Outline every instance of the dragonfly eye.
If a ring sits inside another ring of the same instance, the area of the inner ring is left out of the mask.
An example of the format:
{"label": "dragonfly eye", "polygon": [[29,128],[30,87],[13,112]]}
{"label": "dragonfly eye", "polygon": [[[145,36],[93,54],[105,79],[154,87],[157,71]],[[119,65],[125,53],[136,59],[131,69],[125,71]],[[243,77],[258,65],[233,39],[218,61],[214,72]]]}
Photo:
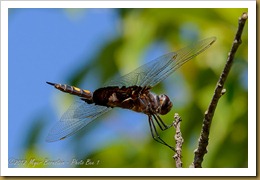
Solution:
{"label": "dragonfly eye", "polygon": [[161,95],[159,95],[160,105],[160,112],[158,112],[162,115],[166,114],[170,111],[172,107],[172,103],[167,95],[163,94]]}

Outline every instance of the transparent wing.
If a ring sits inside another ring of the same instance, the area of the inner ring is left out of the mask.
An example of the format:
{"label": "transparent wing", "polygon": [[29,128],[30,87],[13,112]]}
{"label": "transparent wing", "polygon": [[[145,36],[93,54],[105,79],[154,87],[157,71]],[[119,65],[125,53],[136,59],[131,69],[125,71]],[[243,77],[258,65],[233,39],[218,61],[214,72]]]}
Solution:
{"label": "transparent wing", "polygon": [[211,37],[197,42],[175,52],[172,52],[159,57],[156,59],[148,63],[141,66],[135,70],[123,76],[118,79],[110,81],[104,85],[107,86],[126,86],[126,87],[135,85],[143,87],[152,87],[154,86],[166,78],[175,71],[179,68],[185,63],[204,51],[212,45],[216,41],[216,37]]}
{"label": "transparent wing", "polygon": [[70,136],[77,132],[86,126],[91,122],[98,117],[112,109],[110,108],[109,108],[92,104],[88,104],[82,100],[78,100],[73,103],[56,124],[50,131],[46,139],[47,142],[51,142],[60,140]]}

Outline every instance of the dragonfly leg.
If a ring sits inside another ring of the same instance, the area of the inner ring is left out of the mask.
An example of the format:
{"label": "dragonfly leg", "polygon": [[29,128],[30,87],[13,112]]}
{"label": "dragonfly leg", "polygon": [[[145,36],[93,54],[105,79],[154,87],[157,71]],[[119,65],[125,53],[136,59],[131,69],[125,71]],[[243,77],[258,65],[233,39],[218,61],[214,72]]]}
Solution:
{"label": "dragonfly leg", "polygon": [[148,119],[151,132],[153,139],[158,142],[164,145],[165,145],[174,151],[175,151],[175,148],[166,143],[163,139],[162,140],[158,133],[156,129],[156,127],[153,121],[152,116],[148,116]]}
{"label": "dragonfly leg", "polygon": [[162,119],[161,119],[159,115],[153,114],[152,115],[158,125],[162,131],[166,130],[171,127],[173,126],[173,124],[169,125],[165,124]]}

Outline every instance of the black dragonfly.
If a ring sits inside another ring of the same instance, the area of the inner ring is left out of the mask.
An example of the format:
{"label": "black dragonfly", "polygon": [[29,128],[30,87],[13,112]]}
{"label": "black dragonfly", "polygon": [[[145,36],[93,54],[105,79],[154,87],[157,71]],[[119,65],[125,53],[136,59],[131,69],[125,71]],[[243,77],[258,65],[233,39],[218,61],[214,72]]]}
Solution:
{"label": "black dragonfly", "polygon": [[100,88],[92,92],[72,86],[48,82],[47,83],[64,92],[81,97],[80,99],[74,102],[64,114],[54,127],[50,131],[47,137],[46,141],[50,142],[64,139],[76,133],[98,117],[106,113],[115,107],[123,108],[146,114],[148,116],[148,120],[152,136],[156,141],[170,148],[175,151],[175,148],[167,144],[159,135],[156,128],[156,123],[161,130],[166,130],[173,125],[166,125],[160,117],[160,116],[168,113],[172,107],[172,103],[167,95],[163,94],[159,95],[150,92],[151,88],[158,84],[188,61],[190,60],[208,48],[216,41],[216,37],[211,37],[192,44],[180,50],[163,55],[152,61],[117,79],[110,81]]}

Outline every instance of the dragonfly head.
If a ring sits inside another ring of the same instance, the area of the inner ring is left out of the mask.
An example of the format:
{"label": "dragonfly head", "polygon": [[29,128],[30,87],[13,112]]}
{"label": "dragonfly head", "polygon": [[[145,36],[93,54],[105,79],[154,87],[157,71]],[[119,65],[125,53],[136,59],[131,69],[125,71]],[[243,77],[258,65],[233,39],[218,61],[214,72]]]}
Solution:
{"label": "dragonfly head", "polygon": [[171,109],[173,105],[172,104],[172,103],[167,95],[163,94],[162,94],[160,95],[159,96],[159,101],[160,105],[159,114],[163,115],[168,113]]}

